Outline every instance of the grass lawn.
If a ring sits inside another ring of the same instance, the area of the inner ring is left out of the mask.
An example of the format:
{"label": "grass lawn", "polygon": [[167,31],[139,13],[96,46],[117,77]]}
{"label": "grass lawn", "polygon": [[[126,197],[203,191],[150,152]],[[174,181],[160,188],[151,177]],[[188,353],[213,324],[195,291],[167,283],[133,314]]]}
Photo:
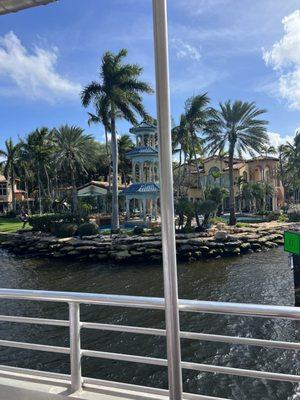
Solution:
{"label": "grass lawn", "polygon": [[[24,223],[17,218],[8,218],[0,217],[0,232],[15,232],[20,229],[22,228],[23,224]],[[26,228],[30,226],[28,225],[27,225]]]}

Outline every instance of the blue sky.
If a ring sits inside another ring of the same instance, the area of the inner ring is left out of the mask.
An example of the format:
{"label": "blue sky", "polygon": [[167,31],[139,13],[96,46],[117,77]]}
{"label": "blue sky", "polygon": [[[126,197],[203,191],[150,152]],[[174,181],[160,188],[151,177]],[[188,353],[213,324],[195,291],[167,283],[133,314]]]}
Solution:
{"label": "blue sky", "polygon": [[[143,79],[154,85],[154,74],[151,0],[61,0],[56,3],[1,17],[0,34],[0,147],[8,137],[16,139],[41,126],[55,127],[65,123],[80,125],[98,139],[103,141],[103,130],[101,126],[88,126],[86,110],[81,107],[79,96],[80,88],[96,78],[101,56],[105,50],[116,51],[125,46],[129,52],[129,61],[140,64],[144,69]],[[207,91],[214,106],[227,99],[238,99],[257,102],[257,106],[267,108],[271,141],[275,146],[286,138],[291,140],[300,124],[300,0],[169,0],[169,27],[171,94],[172,116],[177,122],[185,101],[189,96]],[[149,111],[155,116],[155,96],[146,96],[145,103]],[[119,122],[118,133],[128,133],[128,124]]]}

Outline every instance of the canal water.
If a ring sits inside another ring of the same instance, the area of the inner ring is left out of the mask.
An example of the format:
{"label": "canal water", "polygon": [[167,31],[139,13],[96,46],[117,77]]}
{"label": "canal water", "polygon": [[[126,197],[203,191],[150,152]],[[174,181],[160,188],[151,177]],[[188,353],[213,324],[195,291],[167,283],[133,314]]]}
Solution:
{"label": "canal water", "polygon": [[[279,248],[266,252],[250,254],[240,257],[197,262],[178,265],[180,298],[268,304],[292,305],[294,301],[292,275],[288,266],[287,255]],[[86,264],[68,261],[52,260],[20,259],[2,251],[0,255],[1,287],[14,288],[105,293],[151,296],[163,296],[162,266],[143,266],[135,265],[116,267],[94,263]],[[182,340],[182,359],[195,362],[276,372],[299,374],[299,354],[295,351],[286,351],[244,346],[186,340]],[[183,371],[184,391],[241,400],[298,400],[297,385],[292,384],[188,371]],[[181,317],[181,330],[282,340],[300,341],[300,323],[286,320],[183,313]],[[83,358],[83,375],[91,377],[159,387],[167,387],[167,374],[165,368],[89,358]],[[166,354],[164,338],[140,335],[82,330],[82,348],[142,355],[164,358]],[[81,317],[84,321],[134,325],[160,328],[164,328],[164,314],[160,311],[133,310],[100,306],[81,306]],[[38,352],[16,349],[0,348],[0,364],[69,373],[69,361],[66,355]],[[61,346],[69,346],[67,328],[0,323],[0,339],[14,340]],[[46,318],[67,319],[67,306],[55,303],[5,301],[0,302],[0,314],[13,314]]]}

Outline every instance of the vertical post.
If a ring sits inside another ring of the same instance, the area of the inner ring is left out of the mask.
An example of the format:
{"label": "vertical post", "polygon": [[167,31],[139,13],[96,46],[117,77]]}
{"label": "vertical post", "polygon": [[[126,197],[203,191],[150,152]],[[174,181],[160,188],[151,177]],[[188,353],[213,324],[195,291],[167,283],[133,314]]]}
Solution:
{"label": "vertical post", "polygon": [[160,178],[160,193],[161,215],[163,260],[165,305],[167,338],[168,368],[169,398],[172,400],[181,400],[182,396],[182,385],[181,362],[179,317],[178,306],[177,269],[174,216],[173,182],[172,161],[171,133],[170,112],[169,76],[168,53],[167,10],[166,0],[153,0],[154,49],[155,53],[156,88],[157,113],[159,140]]}
{"label": "vertical post", "polygon": [[69,310],[70,332],[70,347],[71,369],[71,386],[72,392],[76,392],[81,390],[82,386],[81,369],[81,354],[80,331],[80,304],[71,302],[69,305]]}

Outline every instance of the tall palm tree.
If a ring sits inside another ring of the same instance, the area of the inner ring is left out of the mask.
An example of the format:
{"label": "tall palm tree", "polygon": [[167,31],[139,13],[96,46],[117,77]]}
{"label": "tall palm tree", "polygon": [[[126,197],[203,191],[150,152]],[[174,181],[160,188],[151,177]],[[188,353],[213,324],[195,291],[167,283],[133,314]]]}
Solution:
{"label": "tall palm tree", "polygon": [[133,149],[134,148],[134,144],[131,139],[129,135],[122,135],[118,140],[119,163],[119,168],[122,178],[123,183],[127,186],[127,177],[130,172],[130,162],[126,157],[126,153]]}
{"label": "tall palm tree", "polygon": [[94,161],[93,140],[91,135],[84,134],[84,130],[79,127],[65,125],[53,130],[53,139],[55,144],[54,155],[58,168],[66,172],[70,176],[72,188],[72,210],[75,215],[78,211],[78,205],[76,181],[76,173],[82,172],[87,173],[87,167]]}
{"label": "tall palm tree", "polygon": [[4,167],[4,176],[9,182],[11,188],[12,196],[12,208],[15,213],[16,211],[16,206],[15,183],[18,164],[19,154],[19,145],[14,145],[11,138],[5,141],[5,150],[0,150],[0,156],[2,156],[6,159],[2,163]]}
{"label": "tall palm tree", "polygon": [[[188,155],[191,163],[193,161],[196,167],[198,177],[197,182],[198,187],[200,184],[200,175],[199,154],[203,155],[201,138],[197,135],[202,132],[210,118],[211,114],[211,108],[208,107],[210,100],[206,93],[194,96],[187,99],[184,112],[181,116],[179,125],[173,128],[172,132],[173,138],[173,148],[179,147],[179,167],[180,169],[182,153],[184,153],[185,163]],[[181,174],[179,170],[179,179]]]}
{"label": "tall palm tree", "polygon": [[43,210],[42,198],[45,193],[43,182],[43,174],[45,170],[51,161],[51,156],[53,148],[49,129],[47,127],[43,127],[37,129],[29,134],[25,140],[21,141],[20,145],[22,150],[23,155],[26,159],[30,161],[32,167],[35,172],[36,180],[38,188],[38,193],[39,213],[42,214]]}
{"label": "tall palm tree", "polygon": [[93,81],[82,90],[81,97],[83,106],[86,107],[93,103],[100,112],[103,125],[111,132],[111,145],[113,176],[112,189],[112,232],[117,232],[119,228],[118,186],[118,151],[116,127],[116,120],[118,115],[132,124],[137,124],[136,113],[146,119],[148,115],[142,103],[141,93],[152,93],[153,91],[149,85],[139,79],[142,72],[142,68],[135,64],[123,63],[124,59],[127,55],[127,49],[122,49],[116,54],[107,51],[103,56],[100,68],[100,82]]}
{"label": "tall palm tree", "polygon": [[269,140],[266,129],[267,121],[259,118],[267,110],[257,108],[254,102],[248,102],[236,101],[233,103],[229,100],[224,103],[220,103],[220,110],[214,112],[209,122],[206,127],[205,137],[210,154],[214,154],[228,147],[228,162],[229,172],[230,194],[229,198],[230,220],[230,225],[236,225],[234,186],[234,171],[233,166],[235,153],[241,158],[243,154],[248,153],[252,154],[256,152],[260,153]]}

